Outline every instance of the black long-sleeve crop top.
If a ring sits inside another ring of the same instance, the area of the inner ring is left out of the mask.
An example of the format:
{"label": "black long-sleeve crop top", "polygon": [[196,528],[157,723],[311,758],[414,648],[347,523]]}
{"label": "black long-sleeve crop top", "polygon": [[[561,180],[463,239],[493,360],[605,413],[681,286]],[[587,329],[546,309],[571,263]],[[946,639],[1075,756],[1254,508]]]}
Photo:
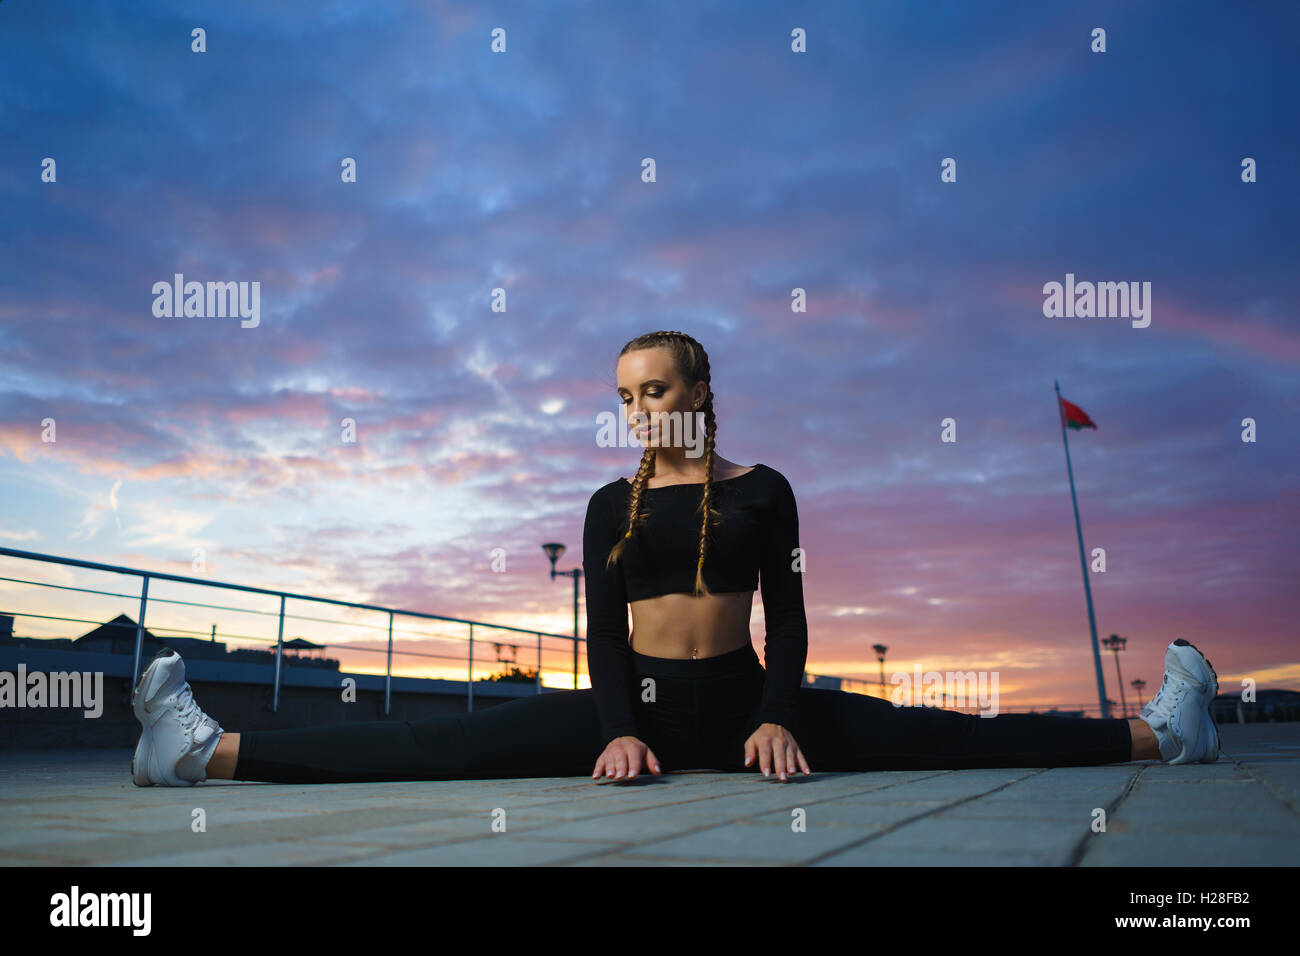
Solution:
{"label": "black long-sleeve crop top", "polygon": [[[607,570],[606,559],[615,542],[627,532],[631,484],[622,477],[599,488],[589,499],[583,534],[583,564],[586,596],[588,669],[605,743],[619,736],[641,736],[631,703],[636,693],[628,628],[628,602],[670,593],[693,593],[699,551],[701,482],[647,488],[641,498],[642,521],[625,545],[620,560]],[[795,733],[796,704],[807,656],[807,627],[802,588],[803,559],[799,550],[797,505],[791,486],[781,472],[760,463],[747,473],[713,483],[713,505],[724,517],[712,530],[701,574],[712,593],[754,591],[761,585],[766,626],[764,687],[757,721],[779,724]]]}

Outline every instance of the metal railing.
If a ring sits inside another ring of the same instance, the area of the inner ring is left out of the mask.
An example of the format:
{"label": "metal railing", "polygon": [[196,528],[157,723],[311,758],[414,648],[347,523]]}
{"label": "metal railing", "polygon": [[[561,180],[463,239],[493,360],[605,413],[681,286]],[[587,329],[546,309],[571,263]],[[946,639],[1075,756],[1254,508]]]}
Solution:
{"label": "metal railing", "polygon": [[[542,693],[542,639],[549,638],[566,641],[573,645],[586,640],[580,637],[442,615],[239,584],[211,579],[144,570],[22,550],[0,547],[1,556],[136,577],[140,579],[139,609],[136,621],[131,687],[138,681],[149,600],[150,581],[167,581],[279,598],[274,667],[272,710],[278,710],[284,648],[284,619],[321,620],[286,613],[286,600],[290,599],[357,610],[372,611],[387,615],[387,645],[384,700],[384,713],[390,713],[394,617],[468,625],[467,676],[467,709],[473,710],[475,627],[536,637],[537,647],[536,693]],[[79,592],[134,599],[134,595],[14,578],[0,578],[5,581]],[[155,603],[176,604],[250,614],[269,613],[231,606],[153,597]],[[15,616],[64,621],[81,621],[77,618],[16,612]],[[405,655],[432,658],[443,656],[405,651]],[[335,626],[365,626],[345,621],[328,621]],[[347,644],[319,643],[317,647],[347,648]],[[179,629],[153,627],[151,634]],[[240,634],[240,640],[257,640]]]}

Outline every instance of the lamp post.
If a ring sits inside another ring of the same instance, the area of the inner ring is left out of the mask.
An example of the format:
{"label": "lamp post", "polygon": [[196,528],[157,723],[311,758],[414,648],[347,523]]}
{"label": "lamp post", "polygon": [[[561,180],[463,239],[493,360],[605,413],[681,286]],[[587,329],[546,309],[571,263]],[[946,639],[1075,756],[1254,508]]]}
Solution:
{"label": "lamp post", "polygon": [[1126,638],[1113,634],[1101,642],[1104,647],[1114,653],[1117,672],[1117,677],[1121,698],[1121,711],[1127,718],[1127,711],[1123,688],[1123,684],[1118,657],[1118,653],[1125,649]]}
{"label": "lamp post", "polygon": [[[547,555],[551,565],[551,579],[561,576],[569,576],[573,578],[573,618],[574,622],[573,667],[574,689],[578,690],[578,645],[579,641],[578,620],[579,582],[583,572],[580,566],[567,571],[556,571],[556,563],[567,548],[563,543],[551,542],[541,545]],[[539,660],[539,673],[541,664]]]}
{"label": "lamp post", "polygon": [[1139,713],[1144,705],[1142,697],[1142,689],[1146,686],[1146,682],[1142,679],[1138,678],[1131,681],[1130,684],[1135,688],[1138,698]]}
{"label": "lamp post", "polygon": [[872,647],[878,657],[880,664],[880,678],[881,694],[882,698],[886,698],[884,684],[884,667],[885,655],[888,649],[886,645],[880,644],[876,644]]}

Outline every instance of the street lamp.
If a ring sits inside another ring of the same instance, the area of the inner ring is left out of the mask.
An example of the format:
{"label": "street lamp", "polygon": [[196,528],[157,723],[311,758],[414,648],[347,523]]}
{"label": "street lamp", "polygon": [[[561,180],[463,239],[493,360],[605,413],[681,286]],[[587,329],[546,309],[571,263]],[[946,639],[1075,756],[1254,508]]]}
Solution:
{"label": "street lamp", "polygon": [[1142,689],[1146,686],[1146,682],[1142,678],[1137,678],[1129,683],[1135,688],[1138,696],[1139,713],[1144,705],[1142,698]]}
{"label": "street lamp", "polygon": [[1107,638],[1101,641],[1102,645],[1114,653],[1117,672],[1117,676],[1121,698],[1121,710],[1127,718],[1127,710],[1124,698],[1123,684],[1118,657],[1118,653],[1125,649],[1127,639],[1113,633]]}
{"label": "street lamp", "polygon": [[583,572],[580,566],[567,571],[557,571],[555,565],[567,548],[563,543],[552,542],[541,545],[547,555],[551,565],[551,576],[553,580],[560,576],[571,576],[573,580],[573,597],[574,641],[573,650],[574,654],[573,665],[574,689],[578,690],[578,616],[579,582]]}
{"label": "street lamp", "polygon": [[886,645],[880,644],[876,644],[872,647],[878,657],[880,664],[880,674],[881,696],[885,699],[884,678],[884,667],[885,655],[888,649]]}

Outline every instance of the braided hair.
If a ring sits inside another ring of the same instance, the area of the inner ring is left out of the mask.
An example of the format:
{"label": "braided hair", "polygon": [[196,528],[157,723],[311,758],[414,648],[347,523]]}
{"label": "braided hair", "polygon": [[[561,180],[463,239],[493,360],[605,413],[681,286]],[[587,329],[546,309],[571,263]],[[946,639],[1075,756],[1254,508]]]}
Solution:
{"label": "braided hair", "polygon": [[[665,348],[672,355],[675,369],[689,390],[702,381],[708,386],[711,380],[709,360],[703,346],[686,333],[677,331],[656,331],[638,337],[628,342],[619,353],[619,357],[633,351],[654,348]],[[711,594],[704,582],[702,570],[710,538],[711,526],[721,521],[721,514],[713,505],[716,422],[713,403],[713,392],[709,387],[702,406],[706,426],[705,457],[706,474],[700,508],[701,524],[694,596],[707,596]],[[632,484],[628,512],[628,531],[612,548],[606,562],[607,569],[619,560],[627,540],[648,515],[641,510],[641,501],[649,478],[654,475],[657,449],[648,443]]]}

